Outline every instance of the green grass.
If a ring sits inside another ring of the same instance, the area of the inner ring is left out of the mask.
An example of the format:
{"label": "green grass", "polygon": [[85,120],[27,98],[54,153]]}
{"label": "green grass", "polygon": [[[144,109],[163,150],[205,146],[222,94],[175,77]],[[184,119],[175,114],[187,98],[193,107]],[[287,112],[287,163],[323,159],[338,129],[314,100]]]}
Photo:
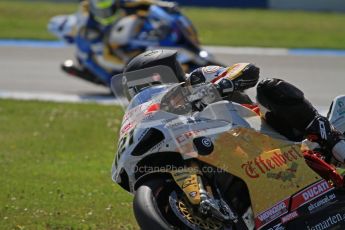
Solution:
{"label": "green grass", "polygon": [[[186,8],[182,11],[193,21],[199,32],[202,44],[241,46],[283,47],[292,48],[324,48],[345,49],[345,14],[335,13],[315,13],[309,12],[287,11],[253,10],[223,9],[206,8]],[[39,2],[30,2],[2,0],[0,3],[0,38],[35,39],[55,39],[46,29],[48,21],[51,17],[60,14],[67,14],[75,12],[78,4]]]}
{"label": "green grass", "polygon": [[120,108],[115,106],[105,106],[90,104],[69,104],[27,101],[0,100],[0,182],[1,186],[0,201],[0,229],[137,229],[132,212],[132,198],[128,193],[112,182],[110,172],[116,145],[118,128],[122,114]]}
{"label": "green grass", "polygon": [[209,44],[240,46],[280,47],[297,48],[334,48],[345,49],[345,14],[327,13],[320,13],[289,11],[248,10],[209,9],[192,9],[185,9],[186,13],[194,23],[199,30],[202,43]]}
{"label": "green grass", "polygon": [[63,14],[70,14],[75,12],[78,8],[78,4],[68,3],[64,3],[36,2],[32,2],[1,0],[0,3],[0,38],[32,39],[54,39],[56,38],[47,31],[47,25],[50,18],[56,15]]}

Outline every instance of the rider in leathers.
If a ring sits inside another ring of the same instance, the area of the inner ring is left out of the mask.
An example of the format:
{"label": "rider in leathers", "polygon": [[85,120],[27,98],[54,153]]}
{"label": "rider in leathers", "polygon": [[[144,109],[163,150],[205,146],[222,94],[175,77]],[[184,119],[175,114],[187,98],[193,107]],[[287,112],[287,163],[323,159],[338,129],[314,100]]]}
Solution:
{"label": "rider in leathers", "polygon": [[[77,46],[77,58],[82,66],[86,68],[85,71],[94,75],[95,81],[100,80],[104,85],[109,85],[111,77],[123,70],[123,65],[136,55],[140,53],[148,46],[150,39],[155,44],[161,39],[160,28],[144,28],[144,24],[147,16],[152,5],[156,5],[169,10],[174,11],[178,10],[175,3],[152,0],[83,0],[80,4],[80,8],[78,14],[78,20],[75,38],[75,42]],[[124,28],[120,27],[116,29],[123,31],[128,29],[130,38],[123,41],[117,37],[120,31],[113,31],[113,27],[115,23],[124,18],[126,18],[127,25],[130,24],[130,28]]]}
{"label": "rider in leathers", "polygon": [[[283,80],[274,78],[261,80],[257,87],[257,101],[261,109],[261,113],[268,124],[281,134],[294,141],[301,141],[306,138],[313,142],[317,142],[324,150],[327,153],[331,152],[336,159],[341,162],[345,162],[345,139],[344,135],[335,129],[330,123],[327,118],[319,114],[317,110],[312,105],[304,96],[303,92],[293,85]],[[203,82],[212,82],[216,84],[220,90],[231,89],[228,91],[244,90],[255,86],[259,78],[259,69],[252,64],[246,63],[241,63],[228,67],[217,67],[213,66],[199,68],[193,71],[189,76],[187,80],[193,85]],[[234,77],[232,76],[228,77],[228,72],[232,71],[239,65],[245,65],[240,74]],[[213,69],[213,73],[208,72]]]}
{"label": "rider in leathers", "polygon": [[[303,92],[293,85],[283,80],[273,78],[260,81],[257,87],[257,100],[263,117],[269,125],[281,134],[294,141],[301,141],[306,138],[313,142],[317,142],[323,149],[323,153],[328,159],[332,154],[335,159],[343,163],[345,160],[345,139],[344,135],[333,127],[330,123],[327,118],[319,114],[309,101],[305,98]],[[161,65],[170,67],[174,72],[180,82],[184,81],[188,84],[193,85],[211,82],[217,87],[221,96],[239,103],[249,103],[253,105],[248,96],[238,93],[255,86],[259,80],[259,68],[252,64],[248,63],[241,63],[235,64],[229,67],[211,66],[201,67],[186,75],[181,66],[176,59],[176,52],[164,50],[148,51],[134,58],[126,67],[125,72]],[[137,93],[139,91],[131,91]]]}

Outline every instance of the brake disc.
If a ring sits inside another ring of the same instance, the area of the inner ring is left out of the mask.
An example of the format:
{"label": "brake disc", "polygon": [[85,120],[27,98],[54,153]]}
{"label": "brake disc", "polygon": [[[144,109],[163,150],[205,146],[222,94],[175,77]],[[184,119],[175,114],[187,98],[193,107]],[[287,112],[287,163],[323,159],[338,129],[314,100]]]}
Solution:
{"label": "brake disc", "polygon": [[175,191],[174,191],[170,194],[169,199],[170,207],[174,213],[185,225],[194,230],[218,230],[222,229],[223,230],[228,229],[223,223],[218,221],[213,218],[201,215],[201,214],[196,211],[194,211],[192,206],[190,204],[187,199],[183,193],[182,197],[178,197]]}

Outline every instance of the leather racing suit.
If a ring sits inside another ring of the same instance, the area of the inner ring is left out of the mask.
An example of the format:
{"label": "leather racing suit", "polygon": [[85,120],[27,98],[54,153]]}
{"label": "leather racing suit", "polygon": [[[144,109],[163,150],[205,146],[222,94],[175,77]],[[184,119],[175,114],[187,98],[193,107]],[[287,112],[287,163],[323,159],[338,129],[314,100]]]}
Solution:
{"label": "leather racing suit", "polygon": [[[281,79],[265,79],[260,81],[257,87],[257,101],[261,109],[261,114],[268,124],[278,132],[293,141],[301,141],[306,138],[313,142],[317,142],[323,149],[323,153],[328,157],[332,155],[339,161],[344,163],[345,159],[345,138],[343,134],[332,126],[327,118],[321,115],[304,96],[303,92],[293,85]],[[215,84],[223,97],[229,100],[240,103],[253,104],[251,100],[241,92],[256,85],[259,79],[259,68],[252,64],[248,63],[238,63],[229,67],[209,66],[199,68],[190,73],[187,77],[187,82],[192,85],[199,84],[205,82],[211,82]],[[236,91],[241,93],[234,94]]]}

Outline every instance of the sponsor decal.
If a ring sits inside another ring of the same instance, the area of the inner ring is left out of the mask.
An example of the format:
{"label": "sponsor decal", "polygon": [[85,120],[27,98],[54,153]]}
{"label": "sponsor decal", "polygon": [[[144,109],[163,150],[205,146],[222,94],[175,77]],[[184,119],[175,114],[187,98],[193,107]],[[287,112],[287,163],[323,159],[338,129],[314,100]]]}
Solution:
{"label": "sponsor decal", "polygon": [[259,214],[255,219],[255,224],[257,228],[258,229],[262,228],[262,227],[288,212],[289,200],[289,198],[288,198],[283,201],[282,201],[275,205],[271,208]]}
{"label": "sponsor decal", "polygon": [[184,133],[177,137],[176,136],[176,140],[179,144],[192,138],[198,135],[203,131],[205,130],[191,130],[193,131],[189,131]]}
{"label": "sponsor decal", "polygon": [[275,216],[283,211],[285,211],[287,208],[286,204],[283,202],[281,202],[270,209],[266,211],[259,215],[258,216],[259,220],[262,221],[263,221]]}
{"label": "sponsor decal", "polygon": [[323,181],[323,182],[318,184],[314,186],[302,193],[302,196],[305,202],[306,201],[310,200],[315,197],[316,197],[321,194],[322,194],[330,188],[330,185],[326,182],[328,181]]}
{"label": "sponsor decal", "polygon": [[325,124],[324,122],[320,120],[319,122],[320,134],[322,139],[327,140],[327,135],[326,131]]}
{"label": "sponsor decal", "polygon": [[293,195],[291,209],[294,210],[308,202],[316,198],[321,196],[327,192],[333,189],[333,188],[327,181],[323,180],[321,180],[315,184],[305,189],[294,196]]}
{"label": "sponsor decal", "polygon": [[165,119],[160,120],[162,121],[162,124],[168,124],[168,123],[173,121],[176,120],[180,120],[178,118],[174,117],[173,118]]}
{"label": "sponsor decal", "polygon": [[281,218],[281,221],[283,224],[296,218],[299,216],[297,212],[298,211],[294,211],[286,215]]}
{"label": "sponsor decal", "polygon": [[206,137],[198,137],[193,139],[193,142],[195,149],[199,155],[205,156],[211,154],[213,152],[214,148],[213,144],[210,138]]}
{"label": "sponsor decal", "polygon": [[307,201],[326,191],[330,187],[328,183],[325,181],[319,184],[314,186],[306,191],[302,193],[302,198],[303,196],[304,201]]}
{"label": "sponsor decal", "polygon": [[144,109],[149,105],[145,104],[140,104],[142,105],[139,105],[135,107],[130,110],[124,115],[123,120],[126,121],[126,120],[136,116],[144,111]]}
{"label": "sponsor decal", "polygon": [[285,227],[281,225],[283,224],[281,223],[280,223],[266,230],[285,230]]}
{"label": "sponsor decal", "polygon": [[166,124],[165,128],[174,128],[187,124],[196,124],[201,122],[205,122],[209,121],[205,119],[193,118],[178,117],[178,118],[169,119],[167,120],[163,120],[162,124]]}
{"label": "sponsor decal", "polygon": [[126,133],[136,126],[138,123],[144,119],[152,117],[153,116],[149,113],[147,116],[143,113],[146,108],[148,104],[144,105],[140,105],[132,109],[125,114],[122,123],[122,128],[121,126],[120,136]]}
{"label": "sponsor decal", "polygon": [[123,127],[121,130],[121,134],[127,133],[130,129],[131,127],[132,129],[132,127],[131,123],[128,123],[124,126]]}
{"label": "sponsor decal", "polygon": [[152,113],[147,113],[145,114],[144,115],[144,116],[142,120],[142,122],[149,121],[154,117],[154,114]]}
{"label": "sponsor decal", "polygon": [[[280,168],[283,166],[287,165],[287,164],[295,161],[300,158],[303,158],[303,155],[297,150],[293,147],[287,151],[281,153],[275,152],[270,158],[264,159],[260,156],[259,156],[252,160],[248,161],[245,163],[241,165],[242,169],[244,170],[248,177],[254,179],[258,178],[274,169]],[[297,164],[295,165],[291,165],[291,167],[286,171],[293,173],[297,172],[296,171]],[[270,173],[270,177],[277,177],[277,175],[271,174]],[[288,176],[284,180],[288,180],[291,175],[286,175]],[[279,179],[281,176],[283,175],[279,175]]]}
{"label": "sponsor decal", "polygon": [[202,144],[206,147],[211,147],[212,145],[212,143],[210,139],[205,137],[206,138],[203,138],[201,142],[202,142]]}
{"label": "sponsor decal", "polygon": [[297,172],[298,164],[295,162],[293,162],[289,168],[283,171],[281,171],[278,173],[267,173],[267,178],[270,178],[278,180],[282,180],[284,182],[288,181],[292,181],[292,179],[296,177],[295,174],[296,170]]}
{"label": "sponsor decal", "polygon": [[322,198],[319,200],[315,202],[310,204],[308,207],[308,211],[312,213],[312,212],[316,211],[320,208],[328,204],[336,199],[336,195],[333,193],[326,195]]}
{"label": "sponsor decal", "polygon": [[189,193],[189,196],[194,198],[197,194],[197,192],[195,191],[193,191]]}
{"label": "sponsor decal", "polygon": [[322,230],[329,229],[334,226],[336,226],[342,223],[345,223],[345,214],[343,213],[338,213],[331,216],[330,216],[326,219],[324,219],[317,223],[313,225],[307,225],[307,229],[310,230]]}
{"label": "sponsor decal", "polygon": [[177,119],[173,121],[168,123],[165,127],[169,129],[171,129],[184,125],[184,124],[181,120]]}
{"label": "sponsor decal", "polygon": [[187,123],[190,124],[196,124],[197,123],[209,121],[211,119],[202,119],[198,118],[188,117],[187,119]]}
{"label": "sponsor decal", "polygon": [[195,185],[195,182],[193,178],[188,177],[183,183],[181,187],[183,188],[181,189],[183,189],[192,185]]}
{"label": "sponsor decal", "polygon": [[202,70],[204,72],[208,74],[214,73],[218,71],[220,68],[220,66],[205,66],[207,67],[203,67]]}

